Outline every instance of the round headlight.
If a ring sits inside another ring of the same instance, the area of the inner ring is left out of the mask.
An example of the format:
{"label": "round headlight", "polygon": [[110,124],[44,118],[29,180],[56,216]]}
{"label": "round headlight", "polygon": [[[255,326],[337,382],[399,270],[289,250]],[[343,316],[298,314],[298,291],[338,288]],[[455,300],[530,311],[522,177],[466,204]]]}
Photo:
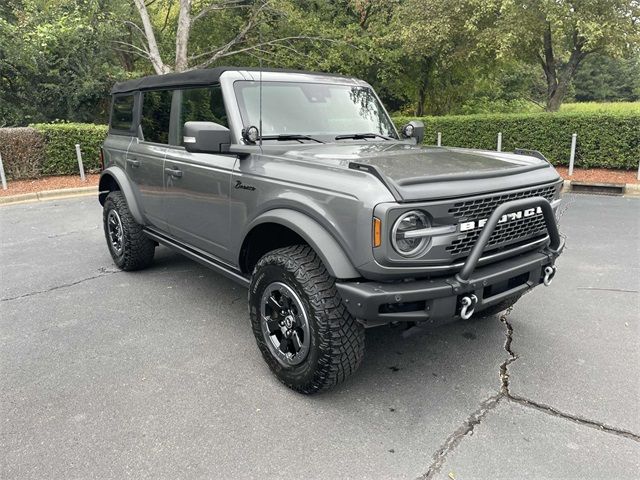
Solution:
{"label": "round headlight", "polygon": [[407,212],[398,218],[393,227],[391,237],[393,247],[398,253],[404,256],[413,256],[421,252],[429,240],[429,237],[421,236],[411,236],[410,232],[425,229],[429,227],[430,223],[426,214],[418,210]]}

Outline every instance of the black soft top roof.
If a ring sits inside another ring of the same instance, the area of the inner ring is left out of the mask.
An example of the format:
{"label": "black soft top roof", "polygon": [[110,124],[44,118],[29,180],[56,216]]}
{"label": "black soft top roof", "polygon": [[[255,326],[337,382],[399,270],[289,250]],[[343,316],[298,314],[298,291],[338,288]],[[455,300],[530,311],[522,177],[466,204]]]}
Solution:
{"label": "black soft top roof", "polygon": [[216,83],[224,71],[241,71],[258,72],[261,70],[264,72],[301,73],[339,77],[343,75],[296,70],[237,67],[215,67],[217,68],[195,70],[179,73],[170,73],[162,75],[153,75],[118,83],[115,84],[111,91],[112,94],[116,94],[149,89],[204,85]]}

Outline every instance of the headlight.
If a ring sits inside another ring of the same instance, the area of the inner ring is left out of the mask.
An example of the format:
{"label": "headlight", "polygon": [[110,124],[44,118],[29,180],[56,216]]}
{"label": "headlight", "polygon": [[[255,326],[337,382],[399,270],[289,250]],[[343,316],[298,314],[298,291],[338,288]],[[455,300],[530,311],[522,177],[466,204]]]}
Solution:
{"label": "headlight", "polygon": [[422,251],[429,240],[429,237],[423,236],[414,236],[410,233],[429,228],[430,224],[427,215],[423,212],[415,210],[406,213],[399,217],[392,228],[391,238],[394,249],[400,254],[407,257],[414,256]]}

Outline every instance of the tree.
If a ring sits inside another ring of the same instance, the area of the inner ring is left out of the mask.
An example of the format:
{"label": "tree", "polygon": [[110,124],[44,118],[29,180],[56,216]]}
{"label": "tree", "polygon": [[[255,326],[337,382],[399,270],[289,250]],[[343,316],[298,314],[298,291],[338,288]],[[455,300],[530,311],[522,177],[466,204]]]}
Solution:
{"label": "tree", "polygon": [[[143,28],[137,27],[143,41],[141,46],[128,42],[119,42],[151,62],[154,70],[158,75],[174,71],[179,72],[208,67],[227,57],[244,53],[264,52],[275,45],[291,48],[290,42],[302,40],[319,40],[319,37],[304,35],[277,35],[277,31],[269,27],[270,22],[278,22],[278,17],[287,14],[278,8],[279,4],[286,3],[269,0],[217,0],[199,1],[195,0],[161,1],[155,5],[153,0],[147,4],[144,0],[134,0]],[[166,60],[168,53],[163,52],[156,35],[158,29],[153,20],[154,15],[164,17],[163,34],[168,22],[175,21],[175,31],[168,32],[175,37],[173,50],[175,54],[173,64]],[[211,35],[205,41],[193,46],[194,30],[206,20],[211,25],[215,23],[219,25],[217,32],[230,33],[225,36],[218,35],[219,44],[211,49]],[[263,30],[276,34],[263,40],[261,36],[257,39],[250,35]],[[217,13],[219,18],[211,20],[213,13]],[[243,20],[238,24],[239,19]]]}
{"label": "tree", "polygon": [[587,56],[597,52],[615,57],[637,47],[640,34],[640,3],[636,0],[504,0],[498,20],[495,37],[501,45],[498,50],[503,54],[516,51],[516,56],[525,61],[538,64],[542,68],[546,81],[546,93],[545,106],[548,111],[558,111],[580,66]]}
{"label": "tree", "polygon": [[2,5],[0,20],[0,125],[24,125],[29,123],[59,119],[81,121],[105,121],[107,117],[108,92],[115,81],[127,75],[112,49],[112,39],[119,34],[111,21],[112,17],[123,13],[123,3],[116,0],[13,0]]}

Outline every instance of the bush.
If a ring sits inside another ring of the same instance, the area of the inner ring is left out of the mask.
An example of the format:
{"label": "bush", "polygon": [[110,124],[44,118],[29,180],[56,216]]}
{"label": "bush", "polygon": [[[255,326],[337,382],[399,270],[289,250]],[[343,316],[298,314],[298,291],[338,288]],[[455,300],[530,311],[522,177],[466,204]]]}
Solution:
{"label": "bush", "polygon": [[40,176],[42,167],[42,161],[44,157],[44,144],[42,136],[39,132],[32,128],[28,127],[21,127],[17,128],[0,128],[0,153],[7,178],[15,180],[16,179],[33,178]]}
{"label": "bush", "polygon": [[[437,132],[442,132],[442,145],[495,150],[497,145],[497,133],[502,131],[502,151],[511,151],[518,148],[539,150],[555,165],[568,165],[569,160],[572,134],[578,133],[575,164],[579,168],[603,168],[636,169],[640,160],[640,111],[621,111],[617,112],[575,112],[508,114],[426,117],[420,118],[425,124],[425,144],[436,144]],[[395,116],[394,120],[399,127],[408,122],[412,118]]]}
{"label": "bush", "polygon": [[108,126],[80,123],[58,123],[54,124],[35,124],[31,126],[43,136],[45,147],[41,173],[45,175],[53,175],[74,174],[79,172],[76,155],[75,144],[80,144],[85,172],[90,173],[99,171],[99,150],[106,136]]}

